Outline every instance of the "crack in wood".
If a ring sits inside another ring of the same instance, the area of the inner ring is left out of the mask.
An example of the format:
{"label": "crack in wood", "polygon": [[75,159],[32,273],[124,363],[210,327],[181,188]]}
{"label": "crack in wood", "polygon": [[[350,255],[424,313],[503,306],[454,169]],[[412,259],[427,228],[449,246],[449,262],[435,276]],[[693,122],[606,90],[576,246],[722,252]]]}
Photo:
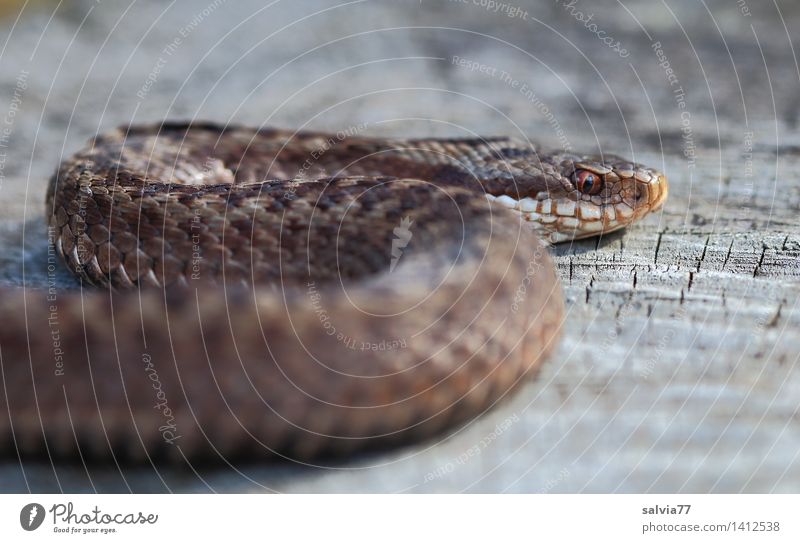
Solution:
{"label": "crack in wood", "polygon": [[662,231],[660,232],[659,232],[655,248],[654,259],[654,265],[658,266],[658,256],[661,244],[662,238],[664,232]]}
{"label": "crack in wood", "polygon": [[759,260],[753,271],[752,277],[757,277],[759,269],[760,269],[763,263],[765,255],[767,249],[767,245],[766,244],[762,242],[762,252],[760,256]]}
{"label": "crack in wood", "polygon": [[710,240],[710,236],[709,234],[706,238],[703,250],[699,260],[697,264],[697,270],[695,271],[699,272],[701,268],[701,266],[705,258],[708,246]]}
{"label": "crack in wood", "polygon": [[734,244],[735,239],[735,235],[733,235],[729,246],[722,266],[721,269],[724,270],[729,260],[732,253],[732,249]]}

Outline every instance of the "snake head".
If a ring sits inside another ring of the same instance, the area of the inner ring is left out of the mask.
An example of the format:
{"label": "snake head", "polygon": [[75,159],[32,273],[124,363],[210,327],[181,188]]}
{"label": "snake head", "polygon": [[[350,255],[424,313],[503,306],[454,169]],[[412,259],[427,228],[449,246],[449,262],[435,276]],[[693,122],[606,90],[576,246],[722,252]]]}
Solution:
{"label": "snake head", "polygon": [[488,194],[489,199],[516,210],[551,242],[555,243],[584,238],[611,232],[628,226],[662,207],[668,195],[668,183],[665,175],[658,170],[614,156],[575,155],[568,153],[539,154],[537,159],[516,160],[505,170],[514,174],[514,189],[504,190],[504,194]]}

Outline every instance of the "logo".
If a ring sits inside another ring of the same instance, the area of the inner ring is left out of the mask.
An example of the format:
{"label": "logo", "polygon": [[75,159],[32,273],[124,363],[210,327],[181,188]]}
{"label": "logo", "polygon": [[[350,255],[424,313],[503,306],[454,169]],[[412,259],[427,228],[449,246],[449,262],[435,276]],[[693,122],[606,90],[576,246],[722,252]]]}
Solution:
{"label": "logo", "polygon": [[393,233],[395,237],[392,241],[391,253],[390,272],[393,272],[403,254],[403,250],[409,243],[413,235],[410,228],[413,223],[410,218],[407,216],[401,220],[400,226],[394,228]]}
{"label": "logo", "polygon": [[20,515],[20,523],[23,529],[27,531],[33,531],[40,527],[44,520],[45,516],[45,509],[41,504],[35,503],[30,503],[22,508]]}

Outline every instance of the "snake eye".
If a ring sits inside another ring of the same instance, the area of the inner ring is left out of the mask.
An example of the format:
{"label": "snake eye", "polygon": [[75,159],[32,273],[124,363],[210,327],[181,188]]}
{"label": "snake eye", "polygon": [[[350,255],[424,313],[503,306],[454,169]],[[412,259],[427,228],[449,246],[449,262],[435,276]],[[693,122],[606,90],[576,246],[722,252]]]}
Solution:
{"label": "snake eye", "polygon": [[590,195],[596,195],[602,190],[603,186],[602,178],[598,175],[588,170],[578,170],[574,175],[576,186],[580,192]]}

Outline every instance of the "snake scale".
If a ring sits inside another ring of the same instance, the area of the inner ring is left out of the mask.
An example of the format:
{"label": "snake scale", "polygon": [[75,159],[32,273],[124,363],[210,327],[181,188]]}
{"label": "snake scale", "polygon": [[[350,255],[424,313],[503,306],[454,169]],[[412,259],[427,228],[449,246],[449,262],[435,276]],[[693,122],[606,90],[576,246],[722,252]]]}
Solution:
{"label": "snake scale", "polygon": [[667,179],[656,170],[617,158],[542,151],[529,143],[502,137],[466,139],[391,139],[198,123],[170,123],[125,127],[100,135],[62,164],[50,182],[46,200],[51,248],[81,280],[81,290],[4,288],[0,301],[2,374],[0,440],[8,454],[131,461],[281,456],[305,459],[426,438],[482,413],[507,395],[524,378],[532,375],[556,345],[563,318],[563,302],[554,267],[542,240],[557,242],[606,233],[626,226],[659,208],[667,197]]}

